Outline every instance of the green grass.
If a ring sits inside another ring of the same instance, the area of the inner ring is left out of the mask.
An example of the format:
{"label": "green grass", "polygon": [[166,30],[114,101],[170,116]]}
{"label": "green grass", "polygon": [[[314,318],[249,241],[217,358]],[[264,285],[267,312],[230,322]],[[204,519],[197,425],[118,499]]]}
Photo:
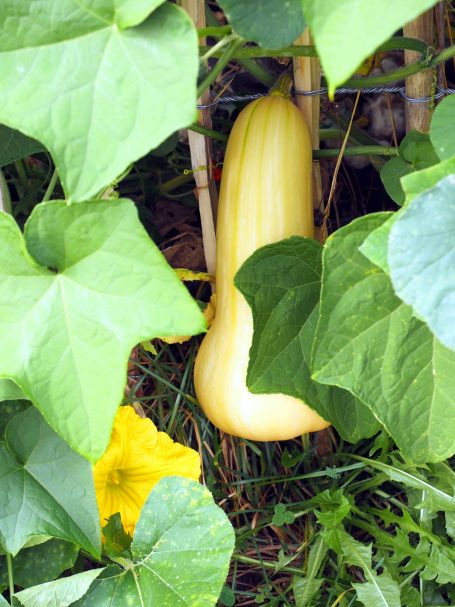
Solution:
{"label": "green grass", "polygon": [[[455,562],[455,551],[443,527],[443,515],[426,521],[422,519],[422,511],[411,507],[409,503],[416,499],[415,490],[390,480],[386,474],[355,458],[359,455],[367,459],[372,449],[376,460],[390,463],[395,447],[385,435],[353,445],[343,442],[332,429],[286,442],[253,443],[221,433],[207,419],[197,404],[192,383],[192,367],[199,340],[194,338],[187,344],[170,346],[156,339],[157,356],[139,349],[134,352],[134,364],[129,375],[130,390],[128,402],[138,401],[161,430],[168,432],[174,439],[198,450],[201,454],[204,482],[212,492],[216,501],[227,513],[236,531],[236,546],[229,575],[220,605],[265,605],[276,607],[299,605],[293,591],[294,580],[307,576],[312,552],[330,528],[330,520],[341,508],[336,499],[346,500],[350,511],[337,528],[346,530],[351,537],[365,545],[373,542],[373,563],[369,565],[380,575],[386,566],[388,573],[415,602],[402,605],[448,605],[453,587],[418,578],[424,566],[421,560],[409,566],[410,558],[425,537],[433,546],[444,545]],[[322,582],[311,604],[318,607],[353,606],[361,605],[352,584],[365,582],[369,578],[362,568],[330,548],[324,554],[315,574]],[[325,506],[315,503],[314,498],[327,490],[331,491],[332,503]],[[328,511],[329,523],[320,525],[314,510]],[[405,550],[407,540],[410,554],[393,563],[397,547]],[[415,526],[401,520],[403,510]],[[436,596],[439,602],[426,602],[430,596]],[[381,519],[381,510],[389,514],[389,518]],[[440,484],[442,480],[435,475],[433,481]],[[427,474],[421,470],[415,474]]]}

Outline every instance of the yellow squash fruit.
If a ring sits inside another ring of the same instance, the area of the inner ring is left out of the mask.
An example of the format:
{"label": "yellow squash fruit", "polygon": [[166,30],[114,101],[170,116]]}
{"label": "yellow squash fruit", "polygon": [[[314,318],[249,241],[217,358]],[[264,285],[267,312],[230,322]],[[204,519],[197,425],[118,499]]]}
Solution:
{"label": "yellow squash fruit", "polygon": [[272,94],[250,104],[241,112],[234,125],[228,143],[222,175],[217,228],[216,292],[217,299],[215,320],[200,346],[195,365],[195,387],[199,402],[208,418],[220,429],[233,435],[253,440],[264,441],[291,439],[301,434],[326,428],[329,424],[299,399],[280,394],[252,394],[246,387],[246,376],[253,331],[252,312],[244,297],[234,286],[234,276],[244,261],[259,247],[295,235],[313,237],[314,231],[311,185],[311,145],[307,126],[301,113],[288,99],[279,94]]}

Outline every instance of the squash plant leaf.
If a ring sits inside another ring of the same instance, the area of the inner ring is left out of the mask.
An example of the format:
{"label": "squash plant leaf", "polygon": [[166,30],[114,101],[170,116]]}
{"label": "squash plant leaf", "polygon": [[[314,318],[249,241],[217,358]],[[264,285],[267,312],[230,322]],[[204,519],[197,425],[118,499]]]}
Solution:
{"label": "squash plant leaf", "polygon": [[215,504],[208,490],[196,482],[188,479],[170,476],[162,479],[152,491],[142,510],[141,516],[135,530],[132,546],[133,560],[125,570],[117,567],[108,568],[92,585],[87,595],[76,603],[77,607],[113,607],[158,605],[162,607],[214,607],[227,575],[230,558],[234,547],[234,533],[231,525],[223,511]]}
{"label": "squash plant leaf", "polygon": [[45,151],[44,147],[39,142],[24,135],[18,131],[0,124],[0,140],[2,143],[0,150],[0,168],[10,163],[35,153]]}
{"label": "squash plant leaf", "polygon": [[24,395],[19,386],[12,381],[8,379],[4,379],[0,378],[0,401],[11,400],[24,399]]}
{"label": "squash plant leaf", "polygon": [[101,568],[97,569],[92,569],[78,574],[28,588],[19,592],[14,595],[15,599],[24,607],[48,607],[51,605],[62,607],[67,607],[71,605],[86,593],[94,581],[106,569]]}
{"label": "squash plant leaf", "polygon": [[[60,576],[62,572],[72,567],[75,562],[79,552],[78,546],[69,542],[56,539],[51,539],[36,546],[21,550],[14,558],[14,581],[15,585],[23,588],[48,582],[53,580]],[[8,575],[6,557],[0,557],[0,587],[8,585]]]}
{"label": "squash plant leaf", "polygon": [[331,422],[345,439],[353,442],[372,435],[379,429],[379,425],[367,407],[345,390],[321,385],[311,379],[309,365],[318,315],[321,272],[322,246],[314,240],[297,236],[260,248],[245,262],[236,275],[235,284],[245,297],[253,311],[254,332],[247,378],[248,388],[255,393],[282,393],[299,398],[318,412],[322,417]]}
{"label": "squash plant leaf", "polygon": [[301,0],[288,0],[282,3],[275,0],[234,0],[218,0],[220,5],[233,29],[241,36],[247,40],[255,42],[265,48],[276,49],[292,44],[297,37],[303,32],[305,25]]}
{"label": "squash plant leaf", "polygon": [[401,183],[406,199],[406,203],[410,202],[414,198],[421,193],[433,187],[441,180],[445,177],[455,174],[455,155],[452,157],[439,163],[424,169],[410,173],[403,177]]}
{"label": "squash plant leaf", "polygon": [[68,199],[80,201],[88,199],[114,180],[128,165],[156,147],[174,131],[191,123],[195,119],[196,82],[198,67],[197,33],[189,16],[176,5],[161,0],[121,1],[117,0],[96,0],[92,2],[76,0],[43,0],[37,3],[26,0],[9,0],[2,8],[0,16],[0,56],[2,67],[2,80],[0,88],[0,121],[42,142],[51,153]]}
{"label": "squash plant leaf", "polygon": [[360,218],[330,236],[324,248],[320,315],[313,355],[313,377],[322,383],[339,386],[350,391],[368,405],[406,455],[418,463],[443,460],[455,452],[455,354],[434,338],[426,324],[414,317],[411,307],[403,303],[394,293],[390,278],[360,252],[359,247],[368,235],[391,215],[379,213]]}
{"label": "squash plant leaf", "polygon": [[441,160],[447,160],[455,156],[455,139],[453,135],[453,126],[455,122],[455,97],[449,96],[444,99],[438,105],[435,110],[431,120],[430,131],[430,138]]}
{"label": "squash plant leaf", "polygon": [[37,205],[27,222],[24,237],[11,216],[0,214],[0,307],[8,310],[0,325],[0,370],[3,377],[11,377],[42,413],[50,425],[77,451],[95,463],[107,447],[116,410],[122,399],[128,360],[132,347],[141,341],[159,335],[182,335],[199,333],[205,329],[204,319],[198,307],[142,227],[134,204],[128,200],[84,202],[72,205],[57,201]]}
{"label": "squash plant leaf", "polygon": [[[447,347],[455,351],[455,175],[450,175],[441,181],[433,188],[416,197],[410,204],[406,206],[392,226],[388,244],[388,258],[393,286],[398,296],[413,307],[415,313],[425,320],[436,337]],[[455,375],[451,386],[455,392]]]}
{"label": "squash plant leaf", "polygon": [[329,90],[332,94],[336,87],[343,83],[355,72],[356,68],[384,42],[405,24],[436,4],[437,0],[402,0],[398,3],[393,0],[323,0],[302,0],[305,18],[310,27],[326,78],[328,79]]}
{"label": "squash plant leaf", "polygon": [[389,195],[397,204],[402,205],[405,201],[405,193],[401,181],[404,176],[423,170],[438,163],[439,159],[428,136],[415,130],[411,130],[404,138],[400,144],[399,149],[399,155],[386,162],[383,167],[380,174],[381,179],[386,190]]}
{"label": "squash plant leaf", "polygon": [[6,429],[6,445],[0,445],[0,543],[5,551],[15,555],[26,543],[28,539],[38,535],[46,534],[75,543],[97,557],[100,551],[100,529],[91,466],[86,460],[72,450],[46,423],[36,408],[30,407],[25,411],[18,414],[10,421]]}

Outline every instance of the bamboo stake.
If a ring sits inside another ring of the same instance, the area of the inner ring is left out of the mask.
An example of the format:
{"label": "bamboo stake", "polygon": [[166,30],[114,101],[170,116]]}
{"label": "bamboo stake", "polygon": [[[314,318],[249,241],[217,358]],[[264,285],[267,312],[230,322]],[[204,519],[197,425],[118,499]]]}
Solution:
{"label": "bamboo stake", "polygon": [[[314,90],[320,88],[321,78],[319,60],[314,57],[295,57],[293,61],[294,73],[294,82],[296,90]],[[315,150],[319,149],[320,96],[296,96],[296,104],[302,112],[309,127],[312,147]],[[313,161],[312,183],[313,201],[313,207],[323,213],[322,185],[320,166],[319,161]],[[307,27],[302,35],[294,42],[298,45],[308,45],[312,44],[309,30]],[[326,239],[326,231],[316,227],[315,232],[316,239],[322,242]]]}
{"label": "bamboo stake", "polygon": [[[217,194],[212,172],[211,138],[188,129],[188,135],[192,167],[197,190],[202,229],[204,252],[208,273],[215,275],[216,250],[215,227],[217,204]],[[182,0],[182,7],[187,11],[194,21],[198,29],[205,27],[205,0]],[[211,129],[212,125],[210,109],[199,110],[198,124]],[[198,101],[199,104],[209,103],[209,90],[207,90]],[[201,44],[205,44],[205,38],[200,39]]]}
{"label": "bamboo stake", "polygon": [[[406,102],[405,112],[406,116],[406,131],[408,132],[413,129],[423,132],[428,132],[430,123],[431,113],[431,109],[430,102],[424,102],[414,103]],[[430,9],[411,22],[404,26],[403,32],[406,37],[418,38],[428,44],[433,46],[434,38],[434,32],[433,9]],[[425,70],[406,78],[406,92],[408,96],[416,98],[426,97],[431,95],[434,74],[432,70]],[[419,56],[417,52],[405,50],[405,64],[413,63]]]}

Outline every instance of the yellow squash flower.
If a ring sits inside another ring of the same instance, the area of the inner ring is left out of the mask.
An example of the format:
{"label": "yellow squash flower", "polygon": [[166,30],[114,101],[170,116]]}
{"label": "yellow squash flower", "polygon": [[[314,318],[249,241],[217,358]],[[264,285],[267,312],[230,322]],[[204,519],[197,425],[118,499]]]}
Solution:
{"label": "yellow squash flower", "polygon": [[198,480],[201,474],[199,454],[194,450],[174,442],[165,432],[159,432],[151,419],[140,417],[131,406],[121,406],[117,412],[109,446],[102,458],[94,465],[94,481],[102,528],[106,525],[106,521],[112,514],[119,513],[125,530],[132,536],[142,508],[152,488],[164,476],[175,475]]}

